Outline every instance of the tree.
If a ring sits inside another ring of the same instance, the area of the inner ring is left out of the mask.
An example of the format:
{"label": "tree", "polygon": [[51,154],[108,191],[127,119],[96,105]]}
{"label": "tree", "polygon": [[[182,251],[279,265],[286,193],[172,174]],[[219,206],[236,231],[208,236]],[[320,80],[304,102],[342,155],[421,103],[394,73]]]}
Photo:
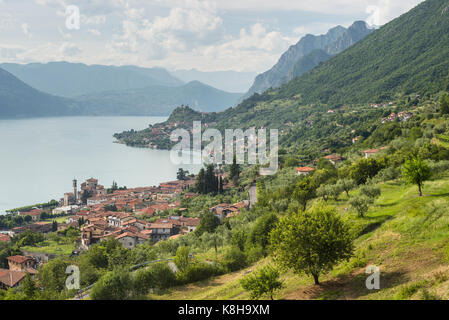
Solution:
{"label": "tree", "polygon": [[238,185],[238,182],[240,175],[241,172],[239,164],[237,164],[236,155],[234,154],[232,166],[231,164],[230,169],[230,174],[229,176],[235,185]]}
{"label": "tree", "polygon": [[66,261],[62,258],[57,258],[50,261],[42,266],[38,274],[39,280],[39,285],[45,289],[48,292],[52,294],[58,294],[65,289],[66,280],[67,276],[66,274],[66,270],[70,263]]}
{"label": "tree", "polygon": [[342,191],[343,191],[340,185],[336,184],[337,185],[324,185],[320,186],[317,190],[317,196],[322,197],[326,202],[331,196],[334,200],[338,200],[338,198]]}
{"label": "tree", "polygon": [[259,270],[257,274],[250,275],[240,280],[241,285],[245,290],[250,291],[250,299],[257,299],[263,296],[269,296],[273,300],[274,292],[283,288],[283,282],[279,280],[279,272],[271,266],[266,266]]}
{"label": "tree", "polygon": [[58,228],[58,224],[57,221],[53,221],[52,224],[52,232],[56,232]]}
{"label": "tree", "polygon": [[176,256],[175,257],[174,262],[177,268],[182,272],[183,272],[187,269],[189,265],[190,259],[189,254],[190,256],[190,251],[189,247],[179,247],[177,250]]}
{"label": "tree", "polygon": [[271,242],[273,249],[274,259],[282,268],[291,269],[298,274],[304,273],[312,276],[316,285],[319,285],[319,276],[324,273],[330,271],[338,263],[343,260],[348,260],[353,254],[353,240],[349,228],[338,215],[335,208],[327,206],[322,203],[318,203],[308,211],[299,211],[293,214],[282,217],[276,228],[271,233]]}
{"label": "tree", "polygon": [[230,272],[233,272],[241,269],[247,266],[247,259],[245,253],[241,251],[238,247],[232,247],[226,251],[223,257],[223,264],[227,267]]}
{"label": "tree", "polygon": [[203,215],[197,228],[195,232],[199,235],[202,235],[204,232],[213,233],[215,230],[220,224],[220,219],[213,214],[212,212],[208,211]]}
{"label": "tree", "polygon": [[109,272],[102,276],[98,282],[93,286],[90,296],[92,300],[125,300],[130,298],[133,290],[133,284],[130,273],[124,270],[116,269],[115,271]]}
{"label": "tree", "polygon": [[446,93],[444,93],[441,97],[439,101],[440,107],[440,112],[442,115],[449,114],[449,95]]}
{"label": "tree", "polygon": [[270,241],[269,237],[269,233],[274,229],[278,220],[277,215],[273,213],[269,213],[262,216],[257,219],[254,225],[249,234],[249,240],[253,245],[260,246],[263,250],[264,254],[265,254]]}
{"label": "tree", "polygon": [[372,178],[383,168],[381,164],[376,159],[370,158],[367,159],[363,158],[356,163],[351,166],[350,173],[351,178],[355,181],[357,185],[365,184],[368,179]]}
{"label": "tree", "polygon": [[365,195],[360,195],[358,196],[350,199],[349,204],[350,202],[351,207],[355,209],[360,217],[364,217],[364,215],[368,212],[369,208],[369,207],[374,201],[374,199],[369,197]]}
{"label": "tree", "polygon": [[180,180],[186,180],[187,177],[189,173],[189,171],[182,169],[184,168],[179,168],[177,174],[177,179]]}
{"label": "tree", "polygon": [[316,189],[311,180],[308,176],[304,179],[300,180],[297,184],[293,193],[293,197],[302,205],[304,211],[306,210],[308,201],[312,199],[316,196]]}
{"label": "tree", "polygon": [[37,288],[35,282],[32,280],[30,275],[28,274],[30,273],[26,273],[24,281],[22,283],[22,290],[27,300],[32,300],[34,297],[37,290]]}
{"label": "tree", "polygon": [[431,171],[427,163],[423,161],[419,155],[406,161],[403,167],[403,176],[409,183],[416,184],[419,190],[419,196],[422,197],[423,195],[422,190],[424,182],[430,179],[431,175]]}
{"label": "tree", "polygon": [[368,197],[374,199],[378,198],[381,194],[381,190],[380,187],[378,187],[370,185],[365,185],[360,188],[360,194]]}
{"label": "tree", "polygon": [[152,271],[149,269],[141,269],[136,272],[136,273],[133,280],[133,284],[134,292],[138,295],[144,295],[148,293],[150,289],[154,288],[154,277]]}
{"label": "tree", "polygon": [[337,185],[346,193],[349,198],[349,191],[350,191],[355,188],[355,184],[354,180],[350,179],[340,179],[342,180],[338,180]]}
{"label": "tree", "polygon": [[30,215],[26,215],[24,218],[24,221],[27,222],[31,222],[32,221],[32,217]]}

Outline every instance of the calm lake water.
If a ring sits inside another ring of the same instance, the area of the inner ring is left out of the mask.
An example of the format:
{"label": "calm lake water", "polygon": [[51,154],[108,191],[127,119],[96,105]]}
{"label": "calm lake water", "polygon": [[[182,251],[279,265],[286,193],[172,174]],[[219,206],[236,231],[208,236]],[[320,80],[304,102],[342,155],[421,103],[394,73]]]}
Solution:
{"label": "calm lake water", "polygon": [[[0,214],[9,209],[45,202],[53,199],[60,200],[65,192],[71,192],[72,180],[76,178],[79,184],[90,177],[98,178],[100,184],[109,187],[114,180],[121,186],[134,187],[158,185],[159,183],[176,179],[177,166],[171,163],[169,151],[133,148],[114,143],[113,133],[131,129],[143,129],[152,124],[164,121],[167,118],[155,117],[67,117],[63,118],[47,118],[16,120],[0,120]],[[200,167],[184,167],[196,174]]]}

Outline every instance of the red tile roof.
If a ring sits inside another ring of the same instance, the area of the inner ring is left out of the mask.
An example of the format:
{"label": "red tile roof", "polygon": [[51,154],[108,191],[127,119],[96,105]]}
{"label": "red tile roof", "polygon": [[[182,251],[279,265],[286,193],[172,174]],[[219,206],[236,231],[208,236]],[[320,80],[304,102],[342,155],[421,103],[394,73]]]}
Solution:
{"label": "red tile roof", "polygon": [[0,234],[0,241],[5,242],[9,242],[11,240],[10,236],[4,234]]}
{"label": "red tile roof", "polygon": [[311,167],[300,167],[295,169],[299,172],[310,172],[315,171],[315,169]]}
{"label": "red tile roof", "polygon": [[16,286],[19,282],[25,278],[26,273],[21,271],[13,271],[4,269],[0,269],[0,282],[9,287],[12,287]]}
{"label": "red tile roof", "polygon": [[13,261],[13,262],[21,264],[29,260],[32,260],[32,258],[19,255],[15,255],[17,256],[12,256],[7,258],[7,260]]}

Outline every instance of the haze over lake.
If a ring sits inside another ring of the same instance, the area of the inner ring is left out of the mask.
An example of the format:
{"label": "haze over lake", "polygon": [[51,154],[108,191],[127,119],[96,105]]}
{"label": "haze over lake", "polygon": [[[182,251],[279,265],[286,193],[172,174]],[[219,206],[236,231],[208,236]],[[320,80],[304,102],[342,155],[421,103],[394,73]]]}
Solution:
{"label": "haze over lake", "polygon": [[[63,118],[46,118],[15,120],[0,120],[0,214],[3,214],[5,210],[49,201],[53,199],[58,200],[63,197],[64,192],[71,192],[72,180],[76,177],[79,186],[85,179],[92,177],[99,179],[99,183],[109,188],[114,180],[121,186],[134,187],[158,185],[159,183],[176,179],[176,172],[179,167],[171,163],[169,151],[132,148],[114,142],[113,133],[131,129],[143,129],[152,124],[164,121],[167,118],[155,117],[67,117]],[[196,173],[200,166],[184,166],[182,167]]]}

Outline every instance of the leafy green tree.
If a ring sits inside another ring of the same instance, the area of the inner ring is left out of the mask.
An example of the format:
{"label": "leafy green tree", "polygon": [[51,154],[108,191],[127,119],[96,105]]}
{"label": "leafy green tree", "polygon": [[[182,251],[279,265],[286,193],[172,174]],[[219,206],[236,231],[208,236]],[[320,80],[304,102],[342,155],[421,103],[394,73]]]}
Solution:
{"label": "leafy green tree", "polygon": [[376,186],[369,185],[365,185],[360,188],[360,194],[363,195],[364,195],[370,198],[375,199],[381,196],[381,188]]}
{"label": "leafy green tree", "polygon": [[132,255],[131,250],[126,248],[122,246],[118,246],[109,254],[108,255],[108,266],[109,270],[112,270],[116,268],[130,267],[131,265],[131,259]]}
{"label": "leafy green tree", "polygon": [[360,217],[364,217],[365,215],[368,211],[371,204],[373,204],[374,200],[374,199],[365,195],[360,195],[350,199],[349,202],[352,208],[357,211],[357,212]]}
{"label": "leafy green tree", "polygon": [[65,290],[66,279],[67,277],[66,270],[70,263],[66,261],[62,258],[57,258],[50,261],[41,267],[38,274],[39,280],[39,285],[45,289],[49,294],[58,294]]}
{"label": "leafy green tree", "polygon": [[426,162],[422,160],[420,156],[416,156],[408,160],[407,160],[403,166],[403,177],[410,183],[414,184],[418,186],[420,198],[423,196],[422,190],[424,182],[430,179],[431,175],[431,171],[429,167]]}
{"label": "leafy green tree", "polygon": [[375,159],[371,158],[367,159],[363,158],[351,166],[350,173],[351,178],[355,181],[357,185],[366,184],[367,180],[372,178],[377,175],[377,174],[383,167],[380,162]]}
{"label": "leafy green tree", "polygon": [[32,217],[30,215],[26,215],[24,218],[24,222],[28,222],[28,223],[32,221]]}
{"label": "leafy green tree", "polygon": [[189,247],[179,247],[176,254],[174,261],[175,264],[180,271],[183,272],[188,268],[190,261],[190,256],[189,258],[190,252],[190,251]]}
{"label": "leafy green tree", "polygon": [[265,254],[270,241],[269,234],[271,230],[275,228],[278,219],[277,215],[273,213],[269,213],[262,216],[257,219],[254,225],[249,234],[248,240],[250,241],[252,245],[260,246]]}
{"label": "leafy green tree", "polygon": [[267,296],[272,300],[274,300],[274,293],[279,290],[283,288],[283,282],[279,280],[279,272],[271,266],[265,266],[256,273],[258,274],[249,275],[239,281],[245,290],[250,291],[250,299],[259,299],[260,297]]}
{"label": "leafy green tree", "polygon": [[138,295],[144,295],[148,293],[150,289],[152,289],[155,285],[154,276],[151,270],[149,269],[141,269],[136,272],[136,273],[133,279],[133,284],[134,292]]}
{"label": "leafy green tree", "polygon": [[353,240],[349,228],[338,215],[335,208],[319,203],[307,211],[299,211],[294,214],[282,217],[276,228],[271,233],[271,242],[274,252],[274,259],[282,268],[291,269],[297,274],[304,273],[313,276],[315,284],[319,285],[319,276],[329,271],[338,263],[343,260],[348,260],[353,254]]}
{"label": "leafy green tree", "polygon": [[153,288],[160,290],[169,288],[175,286],[177,283],[176,276],[172,269],[167,265],[169,264],[162,262],[158,262],[160,263],[155,263],[150,265],[148,269],[149,269],[151,273],[154,280]]}
{"label": "leafy green tree", "polygon": [[297,200],[301,205],[304,211],[306,210],[308,201],[316,197],[316,188],[309,177],[306,177],[297,183],[293,193],[293,198]]}
{"label": "leafy green tree", "polygon": [[26,273],[25,278],[22,283],[21,286],[22,286],[22,290],[27,300],[31,300],[34,298],[37,291],[36,283],[32,280],[30,275],[28,274],[30,273]]}
{"label": "leafy green tree", "polygon": [[338,180],[337,184],[346,194],[349,198],[349,191],[350,191],[355,188],[355,184],[354,180],[350,179],[341,179],[339,180]]}
{"label": "leafy green tree", "polygon": [[229,271],[233,272],[241,269],[247,266],[247,258],[244,252],[243,252],[237,247],[232,247],[226,251],[223,257],[223,263]]}
{"label": "leafy green tree", "polygon": [[241,251],[244,251],[247,238],[247,233],[245,230],[241,229],[239,230],[234,230],[232,233],[230,241],[231,245],[238,247]]}
{"label": "leafy green tree", "polygon": [[209,233],[213,233],[220,224],[220,219],[213,214],[212,212],[208,211],[202,216],[202,217],[198,226],[196,230],[195,231],[198,235],[202,235],[205,232]]}
{"label": "leafy green tree", "polygon": [[129,272],[121,269],[117,269],[103,275],[100,279],[93,287],[90,296],[92,300],[126,300],[132,298],[133,288],[133,284],[131,276]]}
{"label": "leafy green tree", "polygon": [[449,95],[446,93],[444,93],[441,97],[439,101],[440,108],[440,112],[442,115],[449,114]]}

